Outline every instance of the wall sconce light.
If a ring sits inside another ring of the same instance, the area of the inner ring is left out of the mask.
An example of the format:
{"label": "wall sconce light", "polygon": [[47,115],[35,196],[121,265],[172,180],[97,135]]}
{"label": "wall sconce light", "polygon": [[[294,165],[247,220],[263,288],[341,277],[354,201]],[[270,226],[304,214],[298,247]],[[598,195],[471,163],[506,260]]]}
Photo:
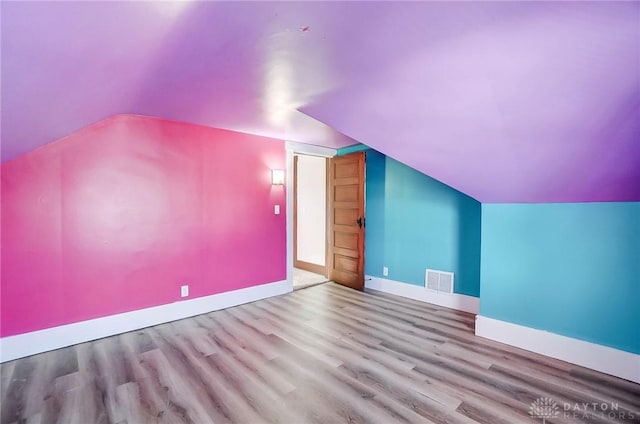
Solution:
{"label": "wall sconce light", "polygon": [[284,185],[285,175],[285,174],[284,170],[276,169],[272,169],[271,172],[271,181],[272,185]]}

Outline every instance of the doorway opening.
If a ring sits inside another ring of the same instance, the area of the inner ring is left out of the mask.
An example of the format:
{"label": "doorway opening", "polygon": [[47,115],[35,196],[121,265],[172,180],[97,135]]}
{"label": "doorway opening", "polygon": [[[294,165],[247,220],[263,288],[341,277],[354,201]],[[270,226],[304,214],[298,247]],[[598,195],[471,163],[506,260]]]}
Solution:
{"label": "doorway opening", "polygon": [[293,165],[293,290],[305,288],[328,281],[327,258],[327,158],[313,155],[295,154]]}
{"label": "doorway opening", "polygon": [[[287,141],[286,145],[287,155],[286,191],[287,195],[286,209],[287,213],[287,281],[292,290],[332,281],[359,290],[364,290],[365,174],[365,151],[358,151],[344,155],[337,155],[336,149]],[[304,175],[308,170],[306,166],[310,158],[323,166],[319,165],[315,167],[316,178],[309,195],[313,214],[309,215],[303,210],[306,204]],[[315,246],[308,251],[305,239],[310,229],[314,230],[311,245]],[[320,213],[324,211],[324,222]]]}

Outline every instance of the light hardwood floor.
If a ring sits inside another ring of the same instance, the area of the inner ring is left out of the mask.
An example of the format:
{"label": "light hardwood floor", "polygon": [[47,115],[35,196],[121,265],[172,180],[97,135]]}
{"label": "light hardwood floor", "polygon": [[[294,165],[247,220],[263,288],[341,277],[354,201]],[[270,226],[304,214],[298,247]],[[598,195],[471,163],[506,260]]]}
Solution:
{"label": "light hardwood floor", "polygon": [[[377,292],[361,293],[330,283],[261,301],[5,363],[1,366],[2,388],[1,423],[263,423],[431,423],[542,423],[542,419],[529,417],[531,403],[544,396],[557,403],[559,415],[546,423],[575,422],[640,422],[640,385],[477,337],[473,333],[474,319],[472,315]],[[602,414],[600,409],[579,405],[595,402],[616,407],[615,414]],[[569,418],[564,410],[564,403],[580,406]]]}
{"label": "light hardwood floor", "polygon": [[322,275],[297,268],[293,268],[293,286],[294,290],[302,289],[326,282],[328,281],[326,277]]}

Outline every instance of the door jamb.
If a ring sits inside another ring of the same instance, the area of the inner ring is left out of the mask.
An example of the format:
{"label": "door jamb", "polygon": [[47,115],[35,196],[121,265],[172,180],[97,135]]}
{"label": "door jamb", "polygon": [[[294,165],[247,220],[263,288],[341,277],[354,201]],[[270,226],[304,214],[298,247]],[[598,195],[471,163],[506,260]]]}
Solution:
{"label": "door jamb", "polygon": [[337,153],[336,149],[289,141],[286,141],[285,145],[286,153],[286,245],[286,267],[287,285],[290,291],[293,291],[293,264],[294,260],[293,251],[293,186],[294,180],[293,171],[294,167],[293,163],[295,154],[301,154],[317,156],[328,158],[334,157]]}

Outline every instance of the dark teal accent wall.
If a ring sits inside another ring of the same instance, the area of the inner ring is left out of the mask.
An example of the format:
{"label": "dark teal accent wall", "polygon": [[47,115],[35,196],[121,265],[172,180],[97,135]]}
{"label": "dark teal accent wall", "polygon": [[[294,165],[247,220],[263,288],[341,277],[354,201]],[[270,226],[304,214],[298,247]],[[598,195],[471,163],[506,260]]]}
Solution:
{"label": "dark teal accent wall", "polygon": [[369,150],[366,154],[366,188],[365,200],[366,204],[365,253],[365,272],[367,275],[382,276],[382,267],[384,263],[385,229],[385,180],[386,158],[385,156],[373,150]]}
{"label": "dark teal accent wall", "polygon": [[[480,262],[481,208],[480,203],[458,191],[373,150],[368,150],[366,170],[366,214],[367,218],[365,256],[365,267],[367,275],[423,286],[426,267],[455,273],[454,292],[477,297],[480,293]],[[383,278],[382,271],[384,266],[389,267],[389,275]]]}
{"label": "dark teal accent wall", "polygon": [[339,156],[343,156],[348,154],[353,153],[364,151],[366,151],[370,149],[371,148],[367,146],[362,144],[357,144],[349,146],[337,149],[337,151],[336,155]]}
{"label": "dark teal accent wall", "polygon": [[640,354],[640,202],[628,203],[500,204],[482,204],[482,219],[481,315],[492,318],[555,333]]}

